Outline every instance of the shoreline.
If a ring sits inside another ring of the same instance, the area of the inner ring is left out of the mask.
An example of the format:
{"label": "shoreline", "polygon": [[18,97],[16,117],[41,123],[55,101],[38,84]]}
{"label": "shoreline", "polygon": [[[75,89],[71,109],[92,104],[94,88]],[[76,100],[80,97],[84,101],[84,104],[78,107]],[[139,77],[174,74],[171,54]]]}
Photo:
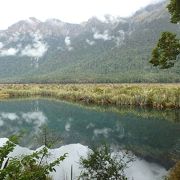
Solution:
{"label": "shoreline", "polygon": [[180,84],[0,84],[0,100],[11,99],[15,98],[38,97],[53,98],[73,102],[77,102],[89,105],[96,105],[100,106],[105,105],[110,105],[119,107],[122,106],[147,107],[150,107],[156,109],[180,109]]}

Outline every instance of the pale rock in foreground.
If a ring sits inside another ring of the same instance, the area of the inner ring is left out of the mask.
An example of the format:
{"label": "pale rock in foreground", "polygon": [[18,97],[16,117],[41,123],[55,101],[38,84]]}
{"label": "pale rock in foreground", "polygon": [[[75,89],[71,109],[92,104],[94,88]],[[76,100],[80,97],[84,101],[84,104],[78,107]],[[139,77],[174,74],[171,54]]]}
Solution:
{"label": "pale rock in foreground", "polygon": [[[51,154],[48,160],[50,162],[56,159],[66,153],[68,153],[67,157],[60,165],[55,167],[56,171],[56,172],[51,173],[51,177],[52,176],[54,180],[60,180],[58,179],[66,180],[70,180],[71,170],[71,165],[73,168],[73,179],[76,180],[79,175],[81,171],[81,169],[79,163],[80,157],[87,157],[87,155],[90,149],[86,146],[84,146],[80,144],[69,144],[71,145],[66,145],[56,149],[50,149],[50,154]],[[135,161],[130,164],[129,163],[129,167],[125,172],[129,180],[133,179],[134,180],[161,180],[163,176],[167,175],[167,171],[162,167],[154,163],[150,163],[144,160],[137,158]],[[24,147],[21,147],[17,145],[13,152],[9,155],[11,156],[15,156],[23,154],[28,154],[33,152],[34,151]],[[0,148],[8,139],[6,138],[0,138]]]}

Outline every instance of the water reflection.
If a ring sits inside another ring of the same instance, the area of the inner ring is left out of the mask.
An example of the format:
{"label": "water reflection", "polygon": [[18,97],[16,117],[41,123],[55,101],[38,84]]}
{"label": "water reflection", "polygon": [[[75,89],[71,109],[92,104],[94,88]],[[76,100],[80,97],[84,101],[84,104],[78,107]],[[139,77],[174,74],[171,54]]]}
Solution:
{"label": "water reflection", "polygon": [[180,125],[178,117],[179,117],[180,111],[159,111],[151,109],[125,108],[117,109],[105,107],[105,108],[84,107],[68,103],[42,99],[40,100],[17,100],[0,102],[0,137],[6,137],[21,130],[26,130],[26,135],[22,144],[32,147],[33,138],[35,134],[38,134],[39,127],[46,123],[50,130],[51,129],[62,137],[63,137],[63,144],[80,143],[91,147],[100,143],[104,142],[130,149],[136,154],[140,156],[153,161],[157,161],[163,164],[174,158],[179,158],[180,140]]}

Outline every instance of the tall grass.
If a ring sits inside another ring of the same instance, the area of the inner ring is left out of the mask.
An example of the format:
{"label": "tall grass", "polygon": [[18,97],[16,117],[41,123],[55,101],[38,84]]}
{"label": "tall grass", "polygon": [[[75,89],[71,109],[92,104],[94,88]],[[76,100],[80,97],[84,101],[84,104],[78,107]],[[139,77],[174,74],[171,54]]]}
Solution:
{"label": "tall grass", "polygon": [[123,106],[121,105],[140,106],[147,106],[157,108],[180,108],[180,84],[68,84],[64,85],[60,84],[9,84],[5,85],[0,85],[0,99],[7,98],[33,97],[35,96],[46,97],[50,97],[65,100],[85,103],[86,104],[108,105]]}

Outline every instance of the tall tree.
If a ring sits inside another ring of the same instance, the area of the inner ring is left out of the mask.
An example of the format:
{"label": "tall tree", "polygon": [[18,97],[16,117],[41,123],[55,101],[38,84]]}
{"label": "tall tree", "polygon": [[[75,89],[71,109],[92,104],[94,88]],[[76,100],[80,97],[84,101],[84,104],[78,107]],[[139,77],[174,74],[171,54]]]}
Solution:
{"label": "tall tree", "polygon": [[[151,64],[152,62],[153,66],[157,66],[161,68],[162,69],[166,69],[172,67],[177,60],[179,55],[180,55],[180,39],[178,38],[177,38],[176,34],[169,32],[163,32],[156,46],[153,50],[152,52],[152,56],[150,62]],[[167,7],[169,12],[171,15],[171,22],[175,24],[178,24],[180,21],[180,0],[171,0]]]}

